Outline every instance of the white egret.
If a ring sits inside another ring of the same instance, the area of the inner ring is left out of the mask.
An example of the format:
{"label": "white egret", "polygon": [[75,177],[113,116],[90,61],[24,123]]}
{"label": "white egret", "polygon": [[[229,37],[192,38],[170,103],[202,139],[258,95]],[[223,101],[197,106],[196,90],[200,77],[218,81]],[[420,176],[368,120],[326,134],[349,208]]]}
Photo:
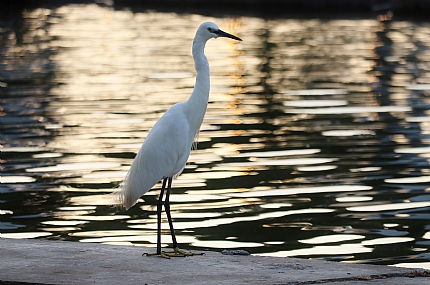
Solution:
{"label": "white egret", "polygon": [[[197,30],[192,47],[192,53],[197,74],[193,92],[187,101],[178,103],[169,108],[165,114],[159,119],[150,131],[134,160],[121,186],[116,193],[116,202],[127,209],[133,206],[140,197],[149,190],[158,182],[162,180],[162,186],[157,205],[157,248],[156,255],[167,258],[171,256],[188,256],[193,254],[189,252],[184,252],[178,248],[171,217],[169,196],[171,191],[172,179],[181,174],[189,157],[194,141],[197,136],[207,108],[210,88],[210,74],[208,61],[204,53],[204,49],[207,41],[212,38],[225,37],[241,41],[241,39],[219,29],[217,25],[211,22],[204,22]],[[173,243],[174,252],[161,252],[161,215],[163,203],[167,216]],[[167,189],[164,204],[163,197],[165,189]]]}

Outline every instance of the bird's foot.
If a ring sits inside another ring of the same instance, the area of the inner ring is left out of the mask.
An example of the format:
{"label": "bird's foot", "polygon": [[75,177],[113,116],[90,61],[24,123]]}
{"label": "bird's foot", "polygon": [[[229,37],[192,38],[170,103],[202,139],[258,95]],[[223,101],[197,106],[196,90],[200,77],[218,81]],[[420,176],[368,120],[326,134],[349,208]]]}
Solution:
{"label": "bird's foot", "polygon": [[163,250],[161,253],[146,253],[142,254],[142,256],[146,255],[147,256],[156,256],[165,258],[170,259],[170,256],[165,255]]}
{"label": "bird's foot", "polygon": [[153,253],[144,253],[144,255],[149,256],[158,256],[164,258],[169,259],[172,257],[184,257],[198,255],[204,255],[204,253],[194,253],[182,250],[177,247],[172,251],[162,251],[161,254]]}
{"label": "bird's foot", "polygon": [[166,254],[164,253],[166,252],[161,252],[160,254],[156,253],[145,253],[141,255],[144,256],[142,255],[150,256],[156,256],[168,259],[170,259],[170,256]]}
{"label": "bird's foot", "polygon": [[198,255],[204,255],[204,253],[194,253],[182,250],[177,247],[172,251],[168,252],[162,252],[166,255],[170,257],[184,257]]}

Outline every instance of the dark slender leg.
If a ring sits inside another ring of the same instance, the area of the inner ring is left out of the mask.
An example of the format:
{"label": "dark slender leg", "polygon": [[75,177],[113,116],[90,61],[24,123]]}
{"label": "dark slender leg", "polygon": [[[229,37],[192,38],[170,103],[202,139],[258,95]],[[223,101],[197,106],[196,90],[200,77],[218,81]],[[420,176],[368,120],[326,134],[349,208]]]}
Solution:
{"label": "dark slender leg", "polygon": [[[162,187],[157,205],[157,220],[158,226],[157,231],[158,229],[157,242],[157,255],[164,258],[177,257],[183,257],[197,255],[203,255],[203,253],[197,253],[197,254],[180,250],[177,245],[177,242],[173,226],[170,210],[170,198],[172,182],[172,178],[165,178],[163,181]],[[164,204],[165,211],[167,216],[173,243],[173,251],[170,252],[166,251],[161,251],[161,219],[162,205]],[[165,201],[162,201],[164,192],[167,186]],[[146,254],[149,255],[154,255],[152,254]]]}
{"label": "dark slender leg", "polygon": [[164,205],[166,214],[167,216],[173,243],[173,248],[177,248],[177,242],[174,230],[171,216],[170,211],[170,197],[172,181],[172,178],[168,178],[168,182],[166,196]]}
{"label": "dark slender leg", "polygon": [[163,181],[162,186],[157,204],[157,252],[156,250],[157,255],[161,255],[161,216],[163,201],[162,201],[164,193],[164,189],[165,189],[168,178],[164,178]]}

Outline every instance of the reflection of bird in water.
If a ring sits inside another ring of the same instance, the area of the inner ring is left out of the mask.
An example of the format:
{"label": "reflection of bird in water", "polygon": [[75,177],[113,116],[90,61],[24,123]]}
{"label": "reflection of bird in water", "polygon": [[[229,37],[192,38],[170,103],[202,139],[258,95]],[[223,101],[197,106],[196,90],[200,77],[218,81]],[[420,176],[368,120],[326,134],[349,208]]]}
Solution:
{"label": "reflection of bird in water", "polygon": [[[200,25],[193,40],[192,51],[197,75],[194,89],[188,100],[174,105],[158,120],[151,130],[134,160],[119,190],[115,193],[117,203],[128,209],[136,203],[137,199],[149,190],[162,179],[162,187],[157,205],[157,248],[156,255],[168,258],[172,256],[185,256],[194,254],[182,251],[178,249],[170,212],[170,205],[169,198],[171,190],[172,179],[182,172],[188,159],[194,140],[198,133],[207,107],[210,87],[210,78],[209,65],[204,50],[206,42],[211,38],[226,37],[240,41],[241,39],[221,30],[213,23],[207,22]],[[173,243],[174,252],[161,252],[161,214],[165,189],[167,189],[164,204],[165,211],[167,216]]]}

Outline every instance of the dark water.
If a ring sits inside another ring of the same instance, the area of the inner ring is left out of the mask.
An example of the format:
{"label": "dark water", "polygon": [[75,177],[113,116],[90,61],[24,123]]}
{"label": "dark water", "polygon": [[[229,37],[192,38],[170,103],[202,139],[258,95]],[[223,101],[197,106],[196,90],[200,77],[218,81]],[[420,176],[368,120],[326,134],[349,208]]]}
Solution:
{"label": "dark water", "polygon": [[[0,27],[1,163],[0,208],[0,237],[29,238],[154,246],[156,238],[155,207],[159,185],[127,212],[107,206],[106,196],[123,178],[148,131],[169,106],[188,97],[194,85],[194,70],[189,46],[200,22],[213,20],[225,30],[244,38],[241,43],[223,39],[211,40],[205,49],[211,65],[212,85],[209,107],[200,133],[198,150],[193,151],[185,171],[174,183],[172,212],[180,246],[187,249],[220,251],[227,248],[240,248],[258,254],[430,268],[430,174],[430,99],[430,23],[402,20],[380,23],[373,19],[307,19],[215,18],[192,14],[136,12],[89,5],[70,5],[57,8],[37,8],[4,17]],[[165,222],[162,240],[166,246],[171,242]]]}

